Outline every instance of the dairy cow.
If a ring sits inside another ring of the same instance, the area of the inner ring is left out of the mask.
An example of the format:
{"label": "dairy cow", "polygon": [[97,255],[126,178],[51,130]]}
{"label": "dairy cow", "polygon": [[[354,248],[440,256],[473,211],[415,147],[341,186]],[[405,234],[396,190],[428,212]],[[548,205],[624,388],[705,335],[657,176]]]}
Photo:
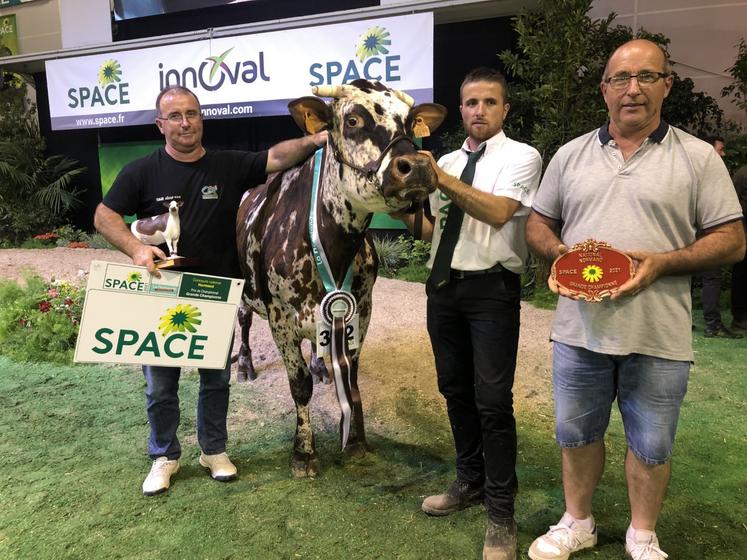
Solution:
{"label": "dairy cow", "polygon": [[[418,153],[410,135],[425,136],[438,127],[445,117],[446,109],[433,103],[414,106],[410,96],[373,81],[357,80],[348,85],[313,88],[317,97],[303,97],[288,104],[294,120],[306,132],[313,133],[325,128],[329,130],[329,145],[303,164],[269,179],[266,185],[248,191],[240,207],[237,222],[237,238],[240,260],[246,280],[243,301],[249,314],[254,311],[267,319],[285,365],[298,415],[292,459],[292,472],[297,477],[314,476],[320,471],[309,414],[309,404],[313,388],[312,378],[301,352],[302,339],[316,341],[319,306],[326,293],[313,253],[311,239],[316,236],[333,280],[339,287],[350,269],[352,280],[349,288],[357,302],[361,344],[369,324],[372,302],[371,294],[377,271],[377,261],[372,244],[365,237],[373,212],[391,213],[418,206],[435,187],[436,179],[427,156]],[[344,389],[335,375],[338,399],[351,400],[352,419],[343,441],[353,453],[366,451],[362,408],[356,383],[360,346],[349,353],[349,376],[344,376]],[[242,345],[239,361],[243,373],[250,367],[249,346]],[[317,175],[317,204],[312,204],[313,179]],[[311,207],[318,207],[311,217],[317,227],[309,229]],[[318,97],[332,97],[329,105]]]}

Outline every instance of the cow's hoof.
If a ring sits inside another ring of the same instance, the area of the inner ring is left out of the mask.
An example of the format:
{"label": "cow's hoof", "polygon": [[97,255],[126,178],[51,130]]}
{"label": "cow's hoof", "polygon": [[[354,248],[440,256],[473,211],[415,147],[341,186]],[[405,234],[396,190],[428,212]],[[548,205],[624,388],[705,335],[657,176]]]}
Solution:
{"label": "cow's hoof", "polygon": [[309,368],[314,384],[321,382],[328,384],[332,382],[332,380],[323,358],[317,358],[310,361]]}
{"label": "cow's hoof", "polygon": [[292,473],[295,478],[313,478],[319,475],[320,469],[319,459],[315,456],[307,456],[299,456],[293,458],[291,467]]}
{"label": "cow's hoof", "polygon": [[257,374],[250,360],[246,360],[245,358],[239,357],[238,361],[237,378],[237,382],[244,382],[248,380],[253,381],[257,379]]}
{"label": "cow's hoof", "polygon": [[345,455],[350,458],[360,458],[365,456],[370,450],[369,446],[364,442],[355,442],[347,445],[344,450]]}

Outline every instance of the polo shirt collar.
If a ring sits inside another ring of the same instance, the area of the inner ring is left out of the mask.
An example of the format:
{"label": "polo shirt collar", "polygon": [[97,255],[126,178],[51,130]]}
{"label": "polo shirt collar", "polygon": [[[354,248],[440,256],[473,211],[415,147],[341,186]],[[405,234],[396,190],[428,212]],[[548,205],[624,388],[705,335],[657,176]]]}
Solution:
{"label": "polo shirt collar", "polygon": [[[659,126],[649,135],[649,139],[657,143],[661,143],[665,137],[669,129],[669,125],[664,120],[660,120]],[[598,137],[602,145],[605,145],[613,139],[609,131],[609,120],[599,129]]]}

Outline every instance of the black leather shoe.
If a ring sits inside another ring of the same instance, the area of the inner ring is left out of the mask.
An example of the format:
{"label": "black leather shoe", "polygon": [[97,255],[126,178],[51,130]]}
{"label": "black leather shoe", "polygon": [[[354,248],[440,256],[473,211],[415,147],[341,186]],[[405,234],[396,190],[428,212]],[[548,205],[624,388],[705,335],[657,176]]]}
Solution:
{"label": "black leather shoe", "polygon": [[484,498],[484,492],[483,485],[476,487],[470,485],[459,481],[454,481],[450,486],[445,493],[426,497],[422,504],[422,509],[426,514],[434,516],[444,516],[482,502]]}
{"label": "black leather shoe", "polygon": [[739,339],[743,338],[743,335],[733,332],[722,325],[716,329],[706,329],[704,332],[704,337],[708,338],[712,338]]}

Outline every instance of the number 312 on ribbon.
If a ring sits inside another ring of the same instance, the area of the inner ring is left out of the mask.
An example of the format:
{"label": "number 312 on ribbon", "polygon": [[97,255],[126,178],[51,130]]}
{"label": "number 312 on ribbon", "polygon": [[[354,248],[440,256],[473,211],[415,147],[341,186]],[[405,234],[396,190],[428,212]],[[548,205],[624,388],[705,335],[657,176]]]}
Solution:
{"label": "number 312 on ribbon", "polygon": [[[332,327],[322,319],[316,322],[317,329],[316,346],[318,355],[321,356],[329,355],[332,341]],[[359,315],[356,313],[345,327],[345,335],[347,340],[348,348],[352,350],[359,348]]]}

